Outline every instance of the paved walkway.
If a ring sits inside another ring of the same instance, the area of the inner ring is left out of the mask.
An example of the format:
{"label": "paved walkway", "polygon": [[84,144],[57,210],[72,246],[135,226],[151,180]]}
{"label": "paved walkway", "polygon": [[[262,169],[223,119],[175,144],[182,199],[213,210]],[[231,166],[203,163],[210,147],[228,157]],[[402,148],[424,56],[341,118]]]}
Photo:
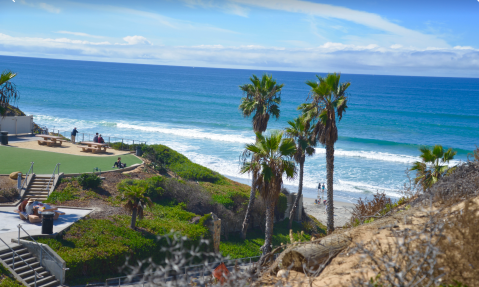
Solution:
{"label": "paved walkway", "polygon": [[[17,226],[21,224],[23,228],[32,236],[42,235],[41,232],[41,223],[34,224],[21,220],[17,213],[13,212],[16,208],[14,207],[0,207],[0,238],[4,240],[7,244],[11,245],[11,238],[18,238],[18,230]],[[60,208],[59,210],[67,214],[61,215],[58,220],[54,220],[53,232],[56,234],[64,230],[69,227],[74,223],[92,212],[94,210],[82,209]],[[7,248],[1,241],[0,243],[0,250]],[[22,229],[20,237],[28,236]]]}

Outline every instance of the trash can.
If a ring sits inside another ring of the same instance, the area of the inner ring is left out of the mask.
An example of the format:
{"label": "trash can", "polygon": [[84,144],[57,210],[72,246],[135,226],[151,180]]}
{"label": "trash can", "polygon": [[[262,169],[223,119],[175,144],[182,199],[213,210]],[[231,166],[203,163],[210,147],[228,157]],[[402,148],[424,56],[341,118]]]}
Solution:
{"label": "trash can", "polygon": [[143,152],[141,147],[142,146],[138,145],[136,147],[136,156],[142,156]]}
{"label": "trash can", "polygon": [[3,145],[8,145],[8,131],[0,131],[0,144]]}
{"label": "trash can", "polygon": [[42,215],[42,234],[52,234],[53,232],[53,222],[55,213],[53,212],[43,212]]}

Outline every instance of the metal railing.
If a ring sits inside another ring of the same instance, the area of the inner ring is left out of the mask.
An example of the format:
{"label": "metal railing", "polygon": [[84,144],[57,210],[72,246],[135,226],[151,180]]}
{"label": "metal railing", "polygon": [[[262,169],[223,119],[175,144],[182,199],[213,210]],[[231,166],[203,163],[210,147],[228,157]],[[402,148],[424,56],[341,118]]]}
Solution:
{"label": "metal railing", "polygon": [[[48,190],[48,195],[50,195],[50,184],[55,175],[55,172],[56,170],[58,174],[59,176],[60,164],[61,163],[57,163],[55,167],[51,177],[46,188],[47,192]],[[57,167],[58,167],[58,171],[57,171]]]}
{"label": "metal railing", "polygon": [[[104,136],[103,138],[110,147],[112,143],[120,143],[120,150],[129,150],[127,149],[123,149],[131,145],[139,145],[146,144],[146,141],[135,140],[110,136]],[[77,133],[76,138],[76,142],[94,141],[93,140],[93,139],[96,134],[92,133]],[[51,133],[56,135],[65,137],[66,138],[71,140],[71,131],[66,131],[58,129],[51,129]]]}
{"label": "metal railing", "polygon": [[[0,239],[12,252],[12,270],[16,271],[15,270],[15,256],[19,257],[34,273],[35,276],[34,281],[34,286],[37,287],[37,278],[43,278],[43,276],[37,273],[33,267],[22,258],[19,254],[15,252],[15,250],[10,247],[4,240],[0,238]],[[41,266],[41,263],[40,264]]]}
{"label": "metal railing", "polygon": [[[144,285],[146,281],[142,279],[136,280],[133,278],[138,277],[146,277],[152,275],[156,275],[153,273],[144,273],[131,276],[125,276],[105,279],[105,286],[121,286],[123,280],[123,284],[127,284],[136,283]],[[201,273],[196,277],[202,277],[204,282],[204,277],[210,275],[212,272],[212,268],[208,266],[217,264],[224,263],[224,261],[213,262],[204,264],[192,265],[184,267],[184,274],[176,274],[175,277],[184,276],[188,276],[188,272],[192,272]],[[255,257],[249,257],[231,260],[230,261],[236,263],[233,265],[228,265],[227,268],[231,268],[243,265],[249,265],[253,264],[257,262],[257,260],[253,261],[253,258],[255,258],[259,260],[261,256],[253,256]],[[175,276],[170,276],[164,279],[168,280],[166,281],[172,280]],[[115,285],[109,285],[108,282],[110,281],[114,281],[113,284]],[[276,259],[276,253],[275,256]],[[118,283],[118,285],[115,284]]]}
{"label": "metal railing", "polygon": [[[20,229],[24,231],[28,236],[40,249],[40,264],[42,267],[43,257],[43,253],[47,254],[50,257],[51,261],[56,263],[60,268],[61,269],[65,271],[69,270],[69,268],[64,268],[47,252],[43,249],[42,245],[41,245],[26,231],[25,231],[21,225],[20,223],[17,227],[18,227],[18,244],[20,244],[20,233],[21,233]],[[63,278],[61,275],[60,280],[60,282],[63,282]]]}
{"label": "metal railing", "polygon": [[31,162],[31,166],[29,170],[25,176],[25,178],[22,184],[21,185],[21,189],[23,189],[25,184],[28,180],[28,178],[31,174],[29,173],[33,173],[33,168],[34,162]]}

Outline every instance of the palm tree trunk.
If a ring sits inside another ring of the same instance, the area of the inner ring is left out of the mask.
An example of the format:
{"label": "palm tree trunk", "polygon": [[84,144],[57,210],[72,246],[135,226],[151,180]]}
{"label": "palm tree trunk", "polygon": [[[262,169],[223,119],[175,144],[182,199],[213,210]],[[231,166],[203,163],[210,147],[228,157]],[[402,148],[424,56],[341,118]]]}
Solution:
{"label": "palm tree trunk", "polygon": [[303,183],[303,175],[304,169],[305,155],[303,155],[300,160],[300,164],[299,162],[300,167],[299,180],[299,184],[297,196],[290,212],[289,218],[289,222],[288,229],[290,230],[292,227],[292,223],[296,209],[299,203],[299,201],[302,195]]}
{"label": "palm tree trunk", "polygon": [[273,233],[274,215],[275,202],[271,199],[267,199],[266,202],[266,213],[265,234],[265,242],[261,249],[263,253],[263,256],[270,252],[271,252],[272,237]]}
{"label": "palm tree trunk", "polygon": [[134,208],[132,212],[131,225],[131,229],[135,229],[136,223],[137,211],[138,207],[136,206],[138,206],[138,202],[135,202],[135,204]]}
{"label": "palm tree trunk", "polygon": [[252,180],[252,184],[249,201],[242,227],[242,238],[245,239],[246,239],[247,231],[250,221],[251,214],[255,199],[256,190],[254,186],[254,184],[256,180],[256,175],[257,174],[253,173]]}
{"label": "palm tree trunk", "polygon": [[[251,188],[249,201],[242,227],[242,239],[246,239],[247,231],[250,221],[251,214],[255,199],[256,192],[255,185],[256,179],[256,175],[253,171],[252,178],[252,186]],[[260,140],[256,137],[256,143]]]}
{"label": "palm tree trunk", "polygon": [[333,183],[334,161],[334,144],[327,144],[326,147],[327,172],[327,191],[328,217],[327,228],[329,233],[334,231],[334,217],[333,194]]}

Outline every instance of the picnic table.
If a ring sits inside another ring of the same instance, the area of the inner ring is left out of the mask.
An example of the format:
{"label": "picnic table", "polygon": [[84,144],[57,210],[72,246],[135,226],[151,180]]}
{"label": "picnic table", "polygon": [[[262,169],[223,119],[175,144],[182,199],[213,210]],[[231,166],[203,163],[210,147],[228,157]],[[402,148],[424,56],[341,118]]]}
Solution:
{"label": "picnic table", "polygon": [[58,136],[45,135],[41,134],[42,135],[36,135],[36,137],[40,137],[44,139],[42,140],[38,139],[38,143],[39,145],[56,146],[61,146],[62,142],[65,142],[65,140],[62,140],[62,137]]}
{"label": "picnic table", "polygon": [[88,142],[82,142],[80,143],[87,146],[78,146],[78,148],[82,148],[82,151],[87,152],[97,153],[100,152],[106,152],[106,149],[109,148],[108,144],[104,143]]}

